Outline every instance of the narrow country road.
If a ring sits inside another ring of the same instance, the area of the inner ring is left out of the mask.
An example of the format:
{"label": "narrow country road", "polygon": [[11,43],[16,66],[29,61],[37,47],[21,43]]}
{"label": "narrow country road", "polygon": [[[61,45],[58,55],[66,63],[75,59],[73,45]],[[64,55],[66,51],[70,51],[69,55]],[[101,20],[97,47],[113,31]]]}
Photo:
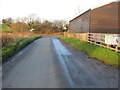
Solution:
{"label": "narrow country road", "polygon": [[57,36],[44,36],[44,37],[37,40],[32,43],[19,52],[8,61],[10,62],[5,63],[3,66],[3,83],[2,81],[3,88],[70,88],[108,88],[106,87],[113,88],[117,88],[118,86],[118,70],[113,68],[109,66],[107,66],[100,62],[87,56],[85,53],[75,50],[74,48],[69,45],[58,39],[57,40]]}

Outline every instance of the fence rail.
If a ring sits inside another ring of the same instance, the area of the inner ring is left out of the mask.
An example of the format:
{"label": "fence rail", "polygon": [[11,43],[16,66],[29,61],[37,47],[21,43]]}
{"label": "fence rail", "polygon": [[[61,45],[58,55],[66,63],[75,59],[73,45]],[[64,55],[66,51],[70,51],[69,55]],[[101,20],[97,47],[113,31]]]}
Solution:
{"label": "fence rail", "polygon": [[[96,45],[110,49],[111,49],[117,52],[120,52],[120,48],[118,44],[117,45],[117,40],[115,45],[115,42],[114,44],[110,44],[106,43],[106,36],[107,34],[95,33],[89,33],[88,38],[88,42],[92,43]],[[118,36],[118,34],[111,34],[114,35]],[[110,34],[108,34],[108,35],[109,35]],[[110,38],[109,37],[109,39],[110,39]],[[111,41],[111,43],[112,43],[112,42]]]}

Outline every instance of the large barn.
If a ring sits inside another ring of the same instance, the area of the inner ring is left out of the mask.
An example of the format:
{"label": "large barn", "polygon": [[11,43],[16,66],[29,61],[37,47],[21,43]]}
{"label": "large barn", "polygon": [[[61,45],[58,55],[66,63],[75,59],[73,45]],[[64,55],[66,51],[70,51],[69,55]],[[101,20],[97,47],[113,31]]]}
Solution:
{"label": "large barn", "polygon": [[73,19],[69,22],[70,26],[70,28],[69,28],[71,32],[84,33],[89,33],[87,32],[94,33],[103,33],[116,34],[120,34],[119,27],[118,23],[119,23],[120,20],[118,16],[120,16],[120,2],[118,1],[114,2],[113,2],[103,6],[93,9],[91,9],[85,12]]}

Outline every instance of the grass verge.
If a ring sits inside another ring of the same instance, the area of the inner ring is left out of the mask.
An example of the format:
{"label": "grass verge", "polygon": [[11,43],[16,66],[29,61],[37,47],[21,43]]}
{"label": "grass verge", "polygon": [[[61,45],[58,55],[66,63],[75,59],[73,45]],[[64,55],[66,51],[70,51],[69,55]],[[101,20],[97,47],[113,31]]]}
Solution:
{"label": "grass verge", "polygon": [[32,42],[37,39],[41,37],[42,36],[28,36],[30,37],[22,38],[21,38],[15,41],[10,43],[6,46],[2,48],[1,52],[2,54],[1,53],[2,57],[2,62],[4,62],[8,60],[8,58],[9,58],[15,54],[15,53],[19,51]]}
{"label": "grass verge", "polygon": [[107,64],[109,64],[113,66],[118,67],[119,61],[120,53],[115,52],[109,49],[95,45],[84,41],[79,41],[81,40],[66,37],[60,37],[60,39],[61,39],[73,46],[77,49],[85,52],[90,56],[97,59],[102,61]]}

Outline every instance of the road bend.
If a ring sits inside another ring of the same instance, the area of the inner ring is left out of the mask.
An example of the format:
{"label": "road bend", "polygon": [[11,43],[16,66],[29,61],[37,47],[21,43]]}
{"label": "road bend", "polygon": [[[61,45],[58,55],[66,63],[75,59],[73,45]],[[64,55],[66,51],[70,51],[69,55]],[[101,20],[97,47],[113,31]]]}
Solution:
{"label": "road bend", "polygon": [[[95,63],[91,63],[89,58],[86,57],[88,56],[84,54],[79,52],[79,55],[76,51],[69,49],[72,47],[68,47],[62,44],[57,37],[58,36],[43,36],[45,37],[36,40],[10,58],[9,61],[4,64],[3,65],[3,78],[2,87],[5,88],[70,88],[100,88],[111,87],[113,88],[118,87],[118,81],[117,70],[104,66],[104,67],[100,65],[100,66]],[[108,72],[108,69],[105,68],[110,68]],[[106,72],[103,71],[107,70],[106,71]]]}

